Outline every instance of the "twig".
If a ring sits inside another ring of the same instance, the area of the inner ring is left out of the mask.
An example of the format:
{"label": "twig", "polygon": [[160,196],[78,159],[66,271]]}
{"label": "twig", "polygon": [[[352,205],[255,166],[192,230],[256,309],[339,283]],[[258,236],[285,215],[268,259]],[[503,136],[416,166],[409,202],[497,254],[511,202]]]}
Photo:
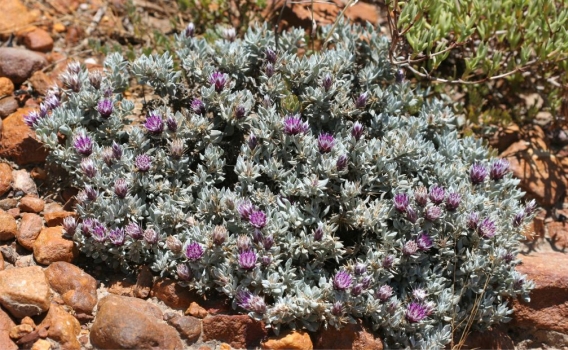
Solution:
{"label": "twig", "polygon": [[345,11],[351,6],[355,4],[359,0],[350,0],[341,11],[338,15],[333,25],[325,39],[322,48],[325,48],[327,44],[331,38],[331,36],[336,28],[338,23],[344,15]]}
{"label": "twig", "polygon": [[98,9],[93,18],[89,26],[86,31],[87,36],[91,35],[92,31],[93,32],[100,22],[102,18],[106,12],[107,8],[108,7],[104,6]]}

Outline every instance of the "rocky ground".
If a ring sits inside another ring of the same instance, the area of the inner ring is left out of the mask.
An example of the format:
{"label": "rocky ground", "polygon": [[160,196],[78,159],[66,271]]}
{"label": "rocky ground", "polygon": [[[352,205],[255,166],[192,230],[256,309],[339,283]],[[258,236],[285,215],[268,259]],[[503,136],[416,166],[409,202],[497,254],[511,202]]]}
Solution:
{"label": "rocky ground", "polygon": [[[71,59],[93,68],[99,67],[103,56],[89,45],[89,38],[97,37],[119,42],[133,40],[129,33],[136,25],[117,15],[126,4],[122,1],[104,1],[52,0],[40,1],[2,0],[0,15],[0,343],[0,349],[77,349],[154,348],[167,349],[292,348],[296,349],[331,348],[382,349],[382,342],[362,324],[349,326],[339,331],[322,331],[316,334],[289,332],[275,336],[270,329],[244,315],[235,315],[224,298],[212,295],[205,299],[186,290],[167,278],[160,278],[143,266],[135,276],[126,276],[101,266],[95,266],[78,252],[71,241],[62,235],[62,218],[76,215],[73,210],[75,189],[67,186],[61,174],[45,162],[46,153],[21,118],[31,109],[37,107],[48,87],[56,83],[58,74]],[[482,334],[472,334],[468,342],[472,348],[568,348],[568,202],[567,198],[568,147],[544,132],[547,123],[542,121],[521,128],[515,125],[500,130],[489,142],[504,157],[509,159],[522,187],[542,208],[522,247],[520,271],[529,275],[537,284],[529,303],[514,302],[515,313],[512,323]],[[379,22],[379,10],[371,4],[362,3],[346,12],[352,19]],[[286,10],[285,22],[292,25],[311,23],[310,13],[300,4]],[[155,10],[154,16],[148,15],[148,23],[166,33],[178,30],[167,19],[167,12]],[[316,14],[319,21],[331,21],[340,9],[335,5],[317,4]],[[152,2],[134,1],[142,8],[152,9]]]}

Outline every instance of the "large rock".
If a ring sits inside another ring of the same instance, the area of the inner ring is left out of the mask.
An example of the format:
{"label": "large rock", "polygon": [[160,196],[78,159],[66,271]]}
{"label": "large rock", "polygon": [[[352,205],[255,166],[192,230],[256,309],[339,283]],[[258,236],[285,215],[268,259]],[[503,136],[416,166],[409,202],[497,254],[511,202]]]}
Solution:
{"label": "large rock", "polygon": [[319,332],[314,341],[314,348],[319,349],[334,349],[375,350],[383,350],[383,344],[381,338],[376,338],[370,333],[359,323],[357,324],[349,324],[338,330],[332,327],[328,327],[328,328]]}
{"label": "large rock", "polygon": [[0,163],[0,197],[7,193],[11,189],[13,180],[12,169],[10,165],[6,163]]}
{"label": "large rock", "polygon": [[24,212],[38,213],[42,211],[44,208],[45,203],[42,199],[32,195],[27,195],[21,199],[19,205],[20,210]]}
{"label": "large rock", "polygon": [[76,337],[80,334],[81,328],[79,321],[74,317],[65,311],[60,305],[52,304],[47,315],[38,327],[38,329],[47,329],[47,336],[52,339],[58,342],[62,349],[67,350],[77,350],[81,349],[81,345]]}
{"label": "large rock", "polygon": [[[19,105],[19,104],[16,98],[11,96],[9,96],[1,99],[0,100],[0,131],[2,130],[3,124],[1,120],[5,118],[13,113],[18,109]],[[0,96],[2,96],[1,93]]]}
{"label": "large rock", "polygon": [[166,318],[167,322],[176,329],[187,342],[192,343],[196,342],[199,338],[201,334],[201,321],[197,318],[190,316],[183,316],[176,314],[171,317]]}
{"label": "large rock", "polygon": [[37,266],[33,266],[0,271],[0,302],[13,317],[20,318],[38,315],[48,310],[50,305],[50,289],[43,271],[41,267]]}
{"label": "large rock", "polygon": [[33,246],[43,227],[43,222],[42,218],[38,215],[33,213],[23,213],[21,218],[20,225],[19,229],[16,235],[16,238],[19,244],[26,249],[31,251],[33,250]]}
{"label": "large rock", "polygon": [[90,337],[91,343],[94,347],[104,349],[184,349],[183,344],[176,330],[170,326],[162,322],[162,312],[158,307],[140,299],[113,295],[109,295],[99,302],[96,318],[91,328]]}
{"label": "large rock", "polygon": [[5,77],[0,77],[0,96],[8,95],[12,95],[14,91],[14,86],[11,80]]}
{"label": "large rock", "polygon": [[13,159],[17,164],[22,165],[33,163],[40,163],[44,162],[47,155],[47,151],[37,139],[35,133],[23,122],[23,117],[33,109],[31,108],[22,108],[3,120],[3,126],[0,137],[0,157]]}
{"label": "large rock", "polygon": [[217,315],[206,317],[203,321],[203,335],[202,340],[207,341],[214,340],[228,343],[234,348],[240,349],[243,348],[252,348],[258,346],[262,338],[266,336],[267,332],[263,322],[256,321],[247,315]]}
{"label": "large rock", "polygon": [[273,349],[277,350],[281,349],[312,350],[313,346],[312,342],[308,333],[303,331],[294,331],[288,331],[279,335],[279,336],[269,338],[269,339],[261,344],[263,349]]}
{"label": "large rock", "polygon": [[3,47],[0,50],[0,76],[7,77],[15,84],[20,84],[27,80],[34,72],[44,68],[47,64],[47,59],[42,55],[32,51],[23,49]]}
{"label": "large rock", "polygon": [[49,33],[42,29],[37,28],[24,34],[23,41],[24,45],[30,50],[43,52],[47,52],[53,49],[54,42],[52,38]]}
{"label": "large rock", "polygon": [[167,305],[172,308],[180,310],[186,310],[192,302],[196,300],[197,296],[186,288],[179,286],[175,280],[165,278],[157,279],[151,291],[151,296],[157,298],[162,301]]}
{"label": "large rock", "polygon": [[527,275],[529,279],[533,280],[536,285],[530,296],[531,302],[515,301],[513,304],[514,309],[513,320],[513,325],[523,328],[553,330],[562,333],[568,333],[568,256],[562,253],[554,252],[548,252],[544,253],[536,253],[521,257],[522,261],[521,265],[517,266],[518,271]]}
{"label": "large rock", "polygon": [[509,160],[513,174],[521,180],[520,187],[536,199],[540,205],[548,207],[555,205],[562,198],[566,197],[567,185],[567,179],[563,171],[560,159],[550,152],[545,141],[546,137],[540,127],[534,126],[532,130],[529,132],[530,142],[524,141],[519,141],[514,143],[503,152],[500,156]]}
{"label": "large rock", "polygon": [[10,331],[15,325],[12,319],[0,308],[0,349],[5,350],[17,350],[18,346],[13,342],[9,335]]}
{"label": "large rock", "polygon": [[72,307],[75,312],[80,313],[91,314],[97,302],[97,291],[96,293],[97,284],[96,280],[91,276],[75,265],[65,262],[54,262],[44,271],[51,288],[61,295],[64,303]]}
{"label": "large rock", "polygon": [[40,264],[45,265],[60,261],[71,262],[78,256],[78,250],[73,241],[63,237],[63,229],[61,226],[44,228],[40,233],[33,246],[34,259]]}
{"label": "large rock", "polygon": [[23,169],[21,170],[13,170],[12,174],[14,179],[12,187],[15,192],[21,192],[25,194],[37,195],[37,187],[34,181],[31,177],[29,172]]}
{"label": "large rock", "polygon": [[46,226],[52,227],[62,225],[65,218],[70,216],[77,217],[76,213],[67,211],[58,211],[54,212],[44,213],[44,219],[46,223]]}
{"label": "large rock", "polygon": [[0,209],[0,241],[9,240],[14,238],[18,232],[17,223],[13,216],[6,212]]}
{"label": "large rock", "polygon": [[2,7],[0,13],[0,33],[10,33],[24,29],[37,19],[39,15],[38,11],[28,11],[27,7],[19,0],[1,0]]}

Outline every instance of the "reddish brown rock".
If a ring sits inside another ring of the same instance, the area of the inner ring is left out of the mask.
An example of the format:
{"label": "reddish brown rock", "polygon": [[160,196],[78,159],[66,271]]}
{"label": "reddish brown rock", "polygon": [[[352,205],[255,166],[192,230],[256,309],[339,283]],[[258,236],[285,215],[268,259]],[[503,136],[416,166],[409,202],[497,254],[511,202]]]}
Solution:
{"label": "reddish brown rock", "polygon": [[17,318],[22,318],[26,316],[33,316],[41,314],[49,309],[50,290],[44,273],[41,267],[37,266],[33,266],[0,271],[0,302],[10,314]]}
{"label": "reddish brown rock", "polygon": [[383,350],[383,345],[382,340],[373,336],[360,324],[349,324],[338,330],[332,327],[328,327],[328,328],[319,332],[316,336],[314,342],[314,348],[319,349],[351,349],[358,350],[369,349]]}
{"label": "reddish brown rock", "polygon": [[166,321],[172,326],[179,332],[182,337],[186,339],[189,343],[193,343],[197,341],[201,334],[201,320],[191,316],[182,316],[177,314],[171,318]]}
{"label": "reddish brown rock", "polygon": [[37,187],[30,175],[26,170],[22,169],[23,170],[13,170],[12,174],[13,178],[13,182],[12,187],[16,193],[21,192],[25,194],[37,195]]}
{"label": "reddish brown rock", "polygon": [[15,325],[12,319],[0,307],[0,349],[5,350],[17,350],[18,347],[12,340],[9,336],[10,331]]}
{"label": "reddish brown rock", "polygon": [[26,249],[33,251],[33,246],[43,227],[43,222],[42,218],[38,215],[33,213],[23,213],[21,218],[20,225],[19,229],[16,235],[17,240],[20,245]]}
{"label": "reddish brown rock", "polygon": [[54,42],[49,33],[42,29],[37,28],[24,34],[23,39],[24,46],[30,50],[34,51],[47,52],[53,49]]}
{"label": "reddish brown rock", "polygon": [[8,240],[13,239],[16,235],[18,231],[17,227],[17,223],[13,216],[6,212],[0,209],[0,241]]}
{"label": "reddish brown rock", "polygon": [[108,292],[116,295],[123,296],[134,297],[134,290],[135,282],[127,277],[115,276],[110,278],[108,285]]}
{"label": "reddish brown rock", "polygon": [[140,270],[138,274],[136,284],[133,289],[133,292],[135,297],[144,299],[148,297],[152,288],[153,284],[153,279],[154,277],[149,267],[144,265]]}
{"label": "reddish brown rock", "polygon": [[0,33],[4,34],[21,30],[26,28],[39,17],[38,11],[29,11],[25,5],[19,0],[2,0],[2,11],[0,11]]}
{"label": "reddish brown rock", "polygon": [[3,120],[3,127],[1,132],[0,145],[0,157],[12,159],[19,165],[23,165],[33,163],[40,163],[44,162],[47,155],[47,151],[37,139],[35,133],[23,122],[23,117],[33,109],[29,108],[22,108]]}
{"label": "reddish brown rock", "polygon": [[558,251],[566,251],[568,248],[568,222],[550,222],[546,226],[548,233],[548,237],[550,238],[549,243],[551,244],[552,248]]}
{"label": "reddish brown rock", "polygon": [[14,90],[14,85],[11,80],[5,77],[0,77],[0,96],[4,96],[7,95],[9,96],[13,94]]}
{"label": "reddish brown rock", "polygon": [[55,227],[49,227],[42,230],[33,245],[33,254],[35,259],[39,264],[46,265],[59,261],[72,262],[78,255],[78,250],[73,241],[63,237],[63,229],[60,225]]}
{"label": "reddish brown rock", "polygon": [[77,217],[76,213],[67,211],[58,211],[54,212],[44,213],[44,219],[47,227],[59,226],[63,224],[63,220],[67,217],[70,216]]}
{"label": "reddish brown rock", "polygon": [[14,219],[18,219],[20,216],[20,209],[18,208],[13,208],[8,210],[7,209],[7,213],[11,215]]}
{"label": "reddish brown rock", "polygon": [[513,174],[521,180],[520,187],[536,199],[539,204],[545,206],[553,206],[562,198],[566,196],[567,184],[567,180],[562,168],[560,161],[552,152],[541,152],[547,149],[547,145],[543,140],[542,130],[537,126],[535,126],[535,138],[530,143],[525,141],[519,141],[513,144],[503,152],[500,156],[509,160]]}
{"label": "reddish brown rock", "polygon": [[199,304],[195,302],[191,302],[191,303],[188,309],[184,312],[186,315],[190,315],[200,319],[205,318],[208,314],[207,310],[199,305]]}
{"label": "reddish brown rock", "polygon": [[7,96],[9,97],[0,98],[0,131],[2,130],[3,124],[1,119],[3,119],[15,112],[18,108],[19,104],[16,98],[11,96]]}
{"label": "reddish brown rock", "polygon": [[490,145],[495,148],[500,153],[504,151],[514,143],[520,140],[521,136],[521,131],[518,125],[512,124],[506,127],[502,127],[488,140]]}
{"label": "reddish brown rock", "polygon": [[180,310],[185,310],[188,308],[192,301],[196,300],[197,296],[186,288],[177,284],[175,280],[164,278],[160,278],[155,282],[150,295],[159,299],[172,308]]}
{"label": "reddish brown rock", "polygon": [[513,349],[515,348],[515,344],[511,337],[507,333],[502,330],[497,328],[493,328],[482,332],[477,331],[469,334],[466,339],[461,349],[485,349],[502,350]]}
{"label": "reddish brown rock", "polygon": [[51,344],[48,340],[42,339],[38,339],[33,345],[31,348],[31,350],[50,350],[52,349]]}
{"label": "reddish brown rock", "polygon": [[246,315],[217,315],[206,317],[203,321],[203,335],[202,340],[207,341],[214,340],[227,343],[236,348],[250,348],[258,346],[262,338],[266,336],[267,332],[263,323],[255,320]]}
{"label": "reddish brown rock", "polygon": [[80,313],[91,314],[97,303],[97,283],[94,278],[75,265],[65,262],[54,262],[44,271],[50,286],[53,290],[60,294],[65,304],[71,307],[75,312]]}
{"label": "reddish brown rock", "polygon": [[47,65],[47,59],[42,55],[32,51],[18,48],[8,47],[0,47],[0,76],[9,78],[15,85],[20,84],[27,80],[34,72],[43,68]]}
{"label": "reddish brown rock", "polygon": [[15,326],[10,330],[10,334],[9,335],[11,339],[16,340],[17,340],[34,331],[33,327],[29,325],[25,324],[22,324]]}
{"label": "reddish brown rock", "polygon": [[162,313],[158,307],[147,302],[142,299],[109,295],[99,302],[97,314],[90,333],[91,344],[97,348],[106,349],[183,349],[183,344],[178,334],[174,328],[162,322]]}
{"label": "reddish brown rock", "polygon": [[47,329],[47,336],[60,344],[62,350],[78,350],[82,348],[77,338],[81,331],[81,327],[79,321],[70,314],[65,311],[62,306],[55,304],[51,304],[48,314],[38,327],[39,328]]}
{"label": "reddish brown rock", "polygon": [[46,74],[42,71],[37,71],[30,77],[29,81],[34,89],[36,91],[40,94],[45,96],[50,88],[57,85],[57,81]]}
{"label": "reddish brown rock", "polygon": [[7,193],[11,188],[13,180],[12,171],[12,169],[10,165],[6,163],[0,163],[0,197]]}
{"label": "reddish brown rock", "polygon": [[19,207],[21,211],[26,212],[37,213],[41,212],[44,208],[45,202],[41,199],[37,197],[33,196],[27,195],[20,200]]}
{"label": "reddish brown rock", "polygon": [[513,316],[513,325],[521,328],[542,329],[551,330],[563,333],[568,333],[568,255],[556,252],[547,252],[545,253],[536,253],[525,256],[521,256],[522,264],[517,266],[517,270],[522,273],[535,282],[536,286],[530,296],[531,302],[515,301],[513,304],[514,311]]}
{"label": "reddish brown rock", "polygon": [[311,350],[312,350],[313,346],[312,342],[308,333],[303,331],[299,331],[291,330],[293,331],[288,331],[277,336],[269,338],[267,341],[261,343],[261,347],[264,349],[276,349],[274,350],[283,349]]}

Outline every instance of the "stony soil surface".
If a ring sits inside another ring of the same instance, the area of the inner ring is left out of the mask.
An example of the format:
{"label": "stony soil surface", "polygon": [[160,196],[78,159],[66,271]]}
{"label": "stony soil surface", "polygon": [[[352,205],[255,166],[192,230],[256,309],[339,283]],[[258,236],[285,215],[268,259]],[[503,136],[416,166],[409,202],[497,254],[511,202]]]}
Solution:
{"label": "stony soil surface", "polygon": [[[124,1],[104,1],[52,0],[40,1],[2,0],[0,15],[0,337],[0,349],[117,349],[121,348],[190,349],[270,348],[275,349],[383,349],[382,341],[362,324],[351,325],[339,331],[324,330],[314,334],[303,331],[286,331],[277,336],[262,323],[234,313],[226,299],[213,295],[205,298],[192,293],[166,278],[161,278],[143,266],[136,275],[126,276],[102,266],[95,266],[78,252],[72,241],[64,237],[61,225],[63,218],[76,215],[73,210],[75,190],[66,185],[63,174],[45,163],[46,152],[22,119],[29,110],[37,107],[48,87],[56,83],[58,74],[70,60],[77,60],[93,70],[99,68],[102,56],[88,47],[88,39],[93,36],[133,40],[132,25],[120,15],[126,5]],[[529,275],[537,284],[529,303],[515,302],[513,320],[509,325],[480,334],[471,334],[466,348],[522,349],[535,348],[568,348],[568,200],[568,147],[551,141],[541,127],[535,124],[521,128],[515,125],[498,131],[489,143],[511,162],[513,171],[529,197],[536,199],[542,208],[522,247],[520,271]],[[362,2],[345,13],[352,19],[380,22],[379,8]],[[285,11],[284,22],[291,25],[311,23],[311,15],[303,5],[295,5]],[[339,11],[337,5],[317,4],[315,11],[318,23],[330,22]],[[154,15],[148,15],[148,23],[166,33],[178,30],[163,20],[168,13],[154,9]],[[146,11],[153,9],[151,2],[133,1]]]}

